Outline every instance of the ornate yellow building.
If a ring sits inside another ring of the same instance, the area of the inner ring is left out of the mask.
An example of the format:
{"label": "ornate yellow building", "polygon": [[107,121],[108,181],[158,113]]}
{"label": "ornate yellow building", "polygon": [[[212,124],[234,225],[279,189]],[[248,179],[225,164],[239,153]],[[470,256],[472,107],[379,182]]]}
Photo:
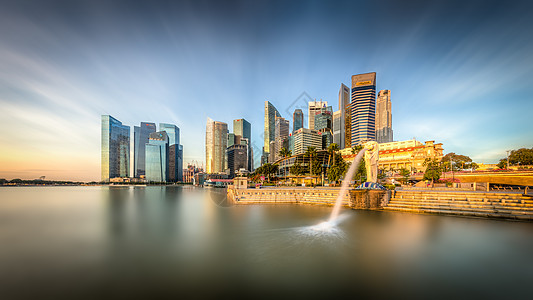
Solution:
{"label": "ornate yellow building", "polygon": [[[435,143],[435,141],[426,141],[424,144],[414,139],[412,140],[402,141],[379,144],[379,161],[378,166],[380,169],[391,170],[397,170],[403,168],[412,171],[424,171],[426,167],[422,164],[426,158],[441,160],[443,156],[443,150],[442,143]],[[344,159],[352,162],[356,155],[357,154],[352,154],[351,148],[345,148],[340,151]]]}

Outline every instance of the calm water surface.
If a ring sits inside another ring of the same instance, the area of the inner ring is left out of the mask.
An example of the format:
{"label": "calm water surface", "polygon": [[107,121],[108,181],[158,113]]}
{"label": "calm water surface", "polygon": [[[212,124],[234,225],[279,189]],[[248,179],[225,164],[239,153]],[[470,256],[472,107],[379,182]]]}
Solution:
{"label": "calm water surface", "polygon": [[0,188],[0,299],[70,299],[137,298],[141,299],[172,298],[267,298],[282,297],[333,298],[338,296],[384,298],[478,298],[531,299],[533,279],[533,223],[525,223],[426,215],[346,210],[342,212],[342,222],[330,232],[315,231],[309,227],[328,219],[332,207],[287,205],[283,206],[230,206],[225,201],[225,190],[155,186],[151,187],[12,187]]}

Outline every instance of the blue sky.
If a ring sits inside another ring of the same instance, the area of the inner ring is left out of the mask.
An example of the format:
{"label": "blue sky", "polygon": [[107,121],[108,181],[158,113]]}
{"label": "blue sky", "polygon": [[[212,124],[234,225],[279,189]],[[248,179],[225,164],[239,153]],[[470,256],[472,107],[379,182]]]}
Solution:
{"label": "blue sky", "polygon": [[100,114],[110,114],[131,127],[143,121],[173,123],[181,127],[185,161],[205,161],[205,123],[207,117],[231,124],[233,119],[244,118],[252,123],[253,142],[260,149],[262,142],[264,101],[269,99],[287,119],[295,101],[304,92],[313,98],[327,100],[338,110],[338,92],[341,82],[349,85],[351,75],[377,71],[377,89],[391,89],[392,96],[394,140],[433,140],[443,143],[445,151],[470,155],[476,162],[491,163],[505,157],[505,150],[533,146],[533,67],[533,7],[530,2],[474,1],[258,1],[228,2],[190,1],[186,2],[80,1],[0,1],[0,178],[36,178],[45,174],[49,179],[98,180],[100,169]]}

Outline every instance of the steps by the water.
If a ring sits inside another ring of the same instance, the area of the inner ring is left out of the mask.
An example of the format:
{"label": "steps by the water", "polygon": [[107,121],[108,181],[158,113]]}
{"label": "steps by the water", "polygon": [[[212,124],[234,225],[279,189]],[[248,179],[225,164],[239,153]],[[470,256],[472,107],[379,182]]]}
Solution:
{"label": "steps by the water", "polygon": [[391,211],[397,211],[423,213],[447,214],[480,217],[501,218],[508,219],[533,220],[533,197],[517,193],[479,192],[449,191],[420,191],[411,190],[407,191],[396,191],[391,198],[388,204],[384,209]]}

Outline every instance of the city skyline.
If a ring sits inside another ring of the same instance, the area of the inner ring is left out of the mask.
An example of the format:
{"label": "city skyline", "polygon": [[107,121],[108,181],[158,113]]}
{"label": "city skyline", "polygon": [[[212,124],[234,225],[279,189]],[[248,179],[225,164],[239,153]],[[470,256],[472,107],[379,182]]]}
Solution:
{"label": "city skyline", "polygon": [[[506,155],[506,149],[533,148],[533,130],[528,117],[533,109],[531,75],[533,43],[524,32],[533,27],[531,4],[527,2],[415,2],[407,4],[399,2],[363,3],[337,2],[248,3],[244,2],[155,5],[119,2],[107,5],[81,1],[69,4],[53,2],[27,5],[11,1],[0,5],[0,64],[2,68],[0,75],[0,178],[39,178],[96,181],[100,179],[100,115],[110,115],[130,126],[145,122],[163,121],[180,127],[185,166],[192,161],[205,161],[205,121],[208,116],[228,123],[237,118],[247,119],[252,125],[252,144],[256,159],[263,145],[264,103],[269,100],[285,119],[291,119],[295,109],[314,99],[337,103],[340,84],[351,85],[351,75],[378,72],[376,91],[389,90],[394,94],[392,107],[394,140],[437,140],[444,144],[444,151],[464,154],[481,163],[495,163]],[[213,97],[200,92],[208,86],[218,92]],[[133,161],[133,143],[128,157]]]}

